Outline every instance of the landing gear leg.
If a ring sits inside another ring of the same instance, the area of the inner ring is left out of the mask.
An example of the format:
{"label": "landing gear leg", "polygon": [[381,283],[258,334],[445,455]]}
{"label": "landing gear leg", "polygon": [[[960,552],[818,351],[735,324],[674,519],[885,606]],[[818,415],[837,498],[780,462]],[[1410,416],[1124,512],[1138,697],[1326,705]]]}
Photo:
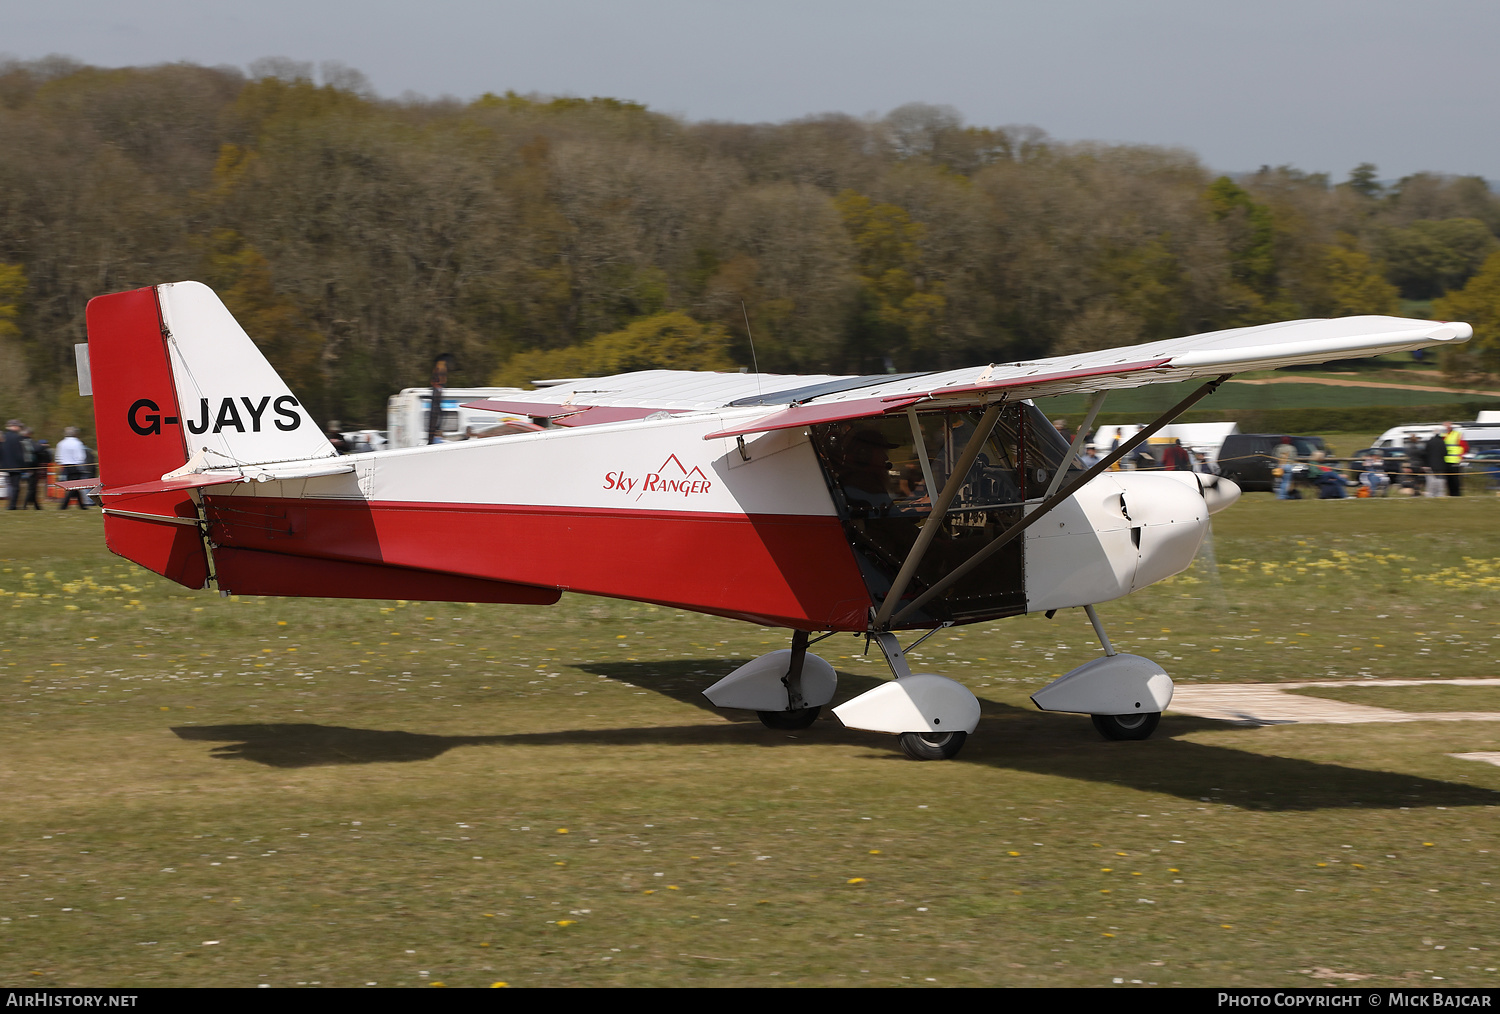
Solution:
{"label": "landing gear leg", "polygon": [[[871,635],[883,652],[895,680],[842,706],[835,713],[851,727],[896,733],[902,752],[914,760],[941,760],[953,758],[964,745],[979,716],[979,705],[971,692],[960,684],[942,677],[911,673],[903,650],[892,632],[879,632]],[[874,699],[883,697],[887,702],[885,710],[875,706]],[[859,707],[869,700],[868,710]]]}
{"label": "landing gear leg", "polygon": [[807,707],[802,690],[802,673],[809,643],[809,635],[804,630],[794,630],[788,673],[781,681],[787,689],[788,699],[788,709],[784,711],[758,711],[758,716],[763,725],[774,730],[798,730],[807,728],[816,720],[821,710],[819,706]]}

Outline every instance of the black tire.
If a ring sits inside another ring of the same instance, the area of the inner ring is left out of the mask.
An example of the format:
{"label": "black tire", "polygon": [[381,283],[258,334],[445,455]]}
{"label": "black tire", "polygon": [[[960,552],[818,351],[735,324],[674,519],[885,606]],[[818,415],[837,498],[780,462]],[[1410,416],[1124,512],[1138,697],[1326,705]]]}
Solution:
{"label": "black tire", "polygon": [[1120,741],[1125,740],[1138,741],[1148,739],[1157,728],[1160,718],[1160,713],[1137,713],[1124,715],[1095,715],[1091,716],[1095,728],[1107,739]]}
{"label": "black tire", "polygon": [[764,711],[756,712],[760,720],[768,729],[790,731],[806,729],[817,719],[821,710],[820,706],[780,712]]}
{"label": "black tire", "polygon": [[909,757],[916,760],[939,760],[952,758],[962,749],[968,734],[964,732],[937,733],[933,732],[913,732],[900,734],[899,743],[904,753]]}

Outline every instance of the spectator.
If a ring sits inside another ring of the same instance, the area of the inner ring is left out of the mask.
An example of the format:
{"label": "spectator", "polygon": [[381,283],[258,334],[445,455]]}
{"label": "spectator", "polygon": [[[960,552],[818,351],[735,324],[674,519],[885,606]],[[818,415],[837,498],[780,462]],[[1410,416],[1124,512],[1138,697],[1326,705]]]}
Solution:
{"label": "spectator", "polygon": [[1180,440],[1176,439],[1164,448],[1162,458],[1162,467],[1167,470],[1184,471],[1189,471],[1193,470],[1191,457],[1186,449],[1182,447]]}
{"label": "spectator", "polygon": [[1293,489],[1293,481],[1297,452],[1295,444],[1290,436],[1283,436],[1275,451],[1275,463],[1273,475],[1280,479],[1276,493],[1277,499],[1290,499]]}
{"label": "spectator", "polygon": [[1391,483],[1391,477],[1386,473],[1385,462],[1379,450],[1373,451],[1364,458],[1362,470],[1359,477],[1359,481],[1369,492],[1369,496],[1385,495]]}
{"label": "spectator", "polygon": [[40,480],[44,489],[47,465],[51,463],[51,454],[45,441],[35,440],[32,429],[23,426],[21,432],[22,438],[23,454],[26,466],[24,473],[26,483],[25,498],[21,504],[23,510],[28,506],[36,510],[41,510],[38,495],[38,485]]}
{"label": "spectator", "polygon": [[[87,471],[88,450],[77,435],[78,431],[76,427],[69,426],[65,428],[63,439],[59,442],[56,453],[56,460],[61,468],[63,481],[74,481],[88,478]],[[66,510],[73,499],[77,497],[79,509],[88,510],[91,504],[86,492],[81,489],[68,489],[65,494],[59,509]]]}
{"label": "spectator", "polygon": [[1339,471],[1323,464],[1325,454],[1321,451],[1317,451],[1308,466],[1308,477],[1318,490],[1318,499],[1347,498],[1346,480]]}
{"label": "spectator", "polygon": [[22,434],[22,423],[16,419],[12,419],[7,422],[3,437],[0,441],[0,471],[4,472],[7,488],[9,510],[17,510],[26,461],[25,450]]}
{"label": "spectator", "polygon": [[1445,446],[1444,470],[1448,497],[1462,496],[1463,455],[1468,449],[1468,444],[1463,438],[1461,431],[1455,428],[1452,422],[1445,422],[1442,436]]}
{"label": "spectator", "polygon": [[1446,467],[1447,445],[1441,432],[1435,432],[1425,444],[1422,461],[1424,473],[1426,477],[1426,497],[1444,497],[1448,494],[1444,473]]}

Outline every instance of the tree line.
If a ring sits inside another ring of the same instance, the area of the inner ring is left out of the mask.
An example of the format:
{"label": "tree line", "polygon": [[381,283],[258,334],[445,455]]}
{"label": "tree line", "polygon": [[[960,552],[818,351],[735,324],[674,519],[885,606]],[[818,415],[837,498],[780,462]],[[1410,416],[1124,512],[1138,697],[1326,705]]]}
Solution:
{"label": "tree line", "polygon": [[1458,373],[1490,372],[1500,366],[1500,201],[1481,178],[1419,173],[1384,186],[1374,165],[1359,165],[1342,181],[1284,166],[1232,178],[1211,173],[1187,150],[1055,141],[1038,129],[966,126],[951,108],[912,104],[876,120],[826,114],[779,124],[689,123],[625,100],[487,94],[476,100],[381,99],[349,68],[261,60],[246,72],[182,64],[110,70],[55,59],[0,64],[0,415],[89,426],[88,406],[73,393],[72,344],[85,341],[84,304],[94,295],[190,277],[211,285],[318,418],[381,426],[389,393],[424,383],[434,354],[454,354],[454,387],[656,366],[729,370],[749,365],[780,372],[885,373],[1024,359],[1290,318],[1368,313],[1449,314],[1478,324],[1482,338],[1447,364]]}

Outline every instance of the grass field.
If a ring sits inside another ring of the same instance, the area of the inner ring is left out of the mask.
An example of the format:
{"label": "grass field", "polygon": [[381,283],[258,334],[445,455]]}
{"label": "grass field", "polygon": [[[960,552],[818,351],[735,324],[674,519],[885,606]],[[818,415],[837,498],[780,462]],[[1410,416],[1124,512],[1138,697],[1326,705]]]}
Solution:
{"label": "grass field", "polygon": [[[1500,722],[1241,727],[1169,714],[1148,743],[1103,742],[1084,717],[1036,713],[1026,695],[1098,651],[1080,611],[979,625],[937,635],[912,654],[914,666],[965,681],[984,700],[983,722],[954,762],[911,763],[889,738],[846,731],[831,716],[790,735],[707,707],[698,692],[741,661],[786,644],[783,632],[651,606],[569,596],[553,608],[218,597],[169,584],[104,552],[97,513],[0,515],[0,700],[4,700],[0,982],[36,986],[1061,985],[1493,985],[1500,980],[1500,768],[1448,756],[1500,749]],[[1494,676],[1500,632],[1500,535],[1494,499],[1281,502],[1254,494],[1217,518],[1214,537],[1190,572],[1100,610],[1118,647],[1157,658],[1181,682]],[[885,678],[884,666],[842,635],[817,648],[839,668],[841,700]]]}

